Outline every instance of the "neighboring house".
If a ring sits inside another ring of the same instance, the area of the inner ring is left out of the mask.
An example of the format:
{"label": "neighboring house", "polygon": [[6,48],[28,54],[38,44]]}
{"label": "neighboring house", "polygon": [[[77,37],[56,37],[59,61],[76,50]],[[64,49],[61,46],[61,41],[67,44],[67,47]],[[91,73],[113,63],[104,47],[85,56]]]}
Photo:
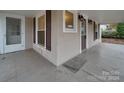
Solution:
{"label": "neighboring house", "polygon": [[48,10],[44,11],[42,10],[32,16],[24,16],[17,14],[19,15],[12,13],[0,13],[0,54],[13,52],[32,48],[37,52],[43,56],[55,65],[58,66],[62,64],[68,60],[83,52],[85,50],[101,42],[101,34],[99,30],[99,23],[96,21],[91,19],[86,15],[79,11],[73,10]]}

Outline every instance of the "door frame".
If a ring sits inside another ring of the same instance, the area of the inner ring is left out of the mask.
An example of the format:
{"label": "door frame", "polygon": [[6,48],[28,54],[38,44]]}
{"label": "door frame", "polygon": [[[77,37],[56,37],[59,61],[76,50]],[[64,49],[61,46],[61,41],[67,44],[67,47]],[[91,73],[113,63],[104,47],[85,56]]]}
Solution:
{"label": "door frame", "polygon": [[[8,53],[18,51],[26,49],[25,48],[25,16],[16,15],[12,14],[4,13],[2,15],[2,20],[3,24],[2,25],[3,29],[2,27],[3,32],[2,30],[3,34],[3,40],[2,43],[3,41],[3,46],[2,53]],[[6,45],[6,17],[18,18],[21,19],[21,44],[20,44]]]}
{"label": "door frame", "polygon": [[[85,20],[86,24],[85,29],[86,27],[86,38],[85,47],[86,45],[85,49],[82,50],[82,39],[81,35],[82,37],[81,32],[81,21],[82,20],[78,19],[79,23],[78,25],[79,25],[80,39],[80,53],[84,52],[84,50],[85,52],[88,47],[87,43],[88,39],[88,34],[87,30],[88,32],[87,27],[87,18],[84,17],[86,16],[83,16]],[[81,16],[82,16],[82,15],[81,14]]]}

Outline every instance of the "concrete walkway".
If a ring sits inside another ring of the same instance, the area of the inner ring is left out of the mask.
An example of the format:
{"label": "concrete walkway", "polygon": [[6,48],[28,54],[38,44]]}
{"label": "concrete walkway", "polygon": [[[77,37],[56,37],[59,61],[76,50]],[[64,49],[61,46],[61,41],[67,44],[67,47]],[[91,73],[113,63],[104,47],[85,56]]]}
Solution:
{"label": "concrete walkway", "polygon": [[78,62],[83,60],[86,59],[86,63],[75,73],[70,70],[62,65],[62,66],[57,67],[50,63],[50,62],[34,51],[33,50],[29,50],[12,53],[6,55],[5,54],[6,58],[5,60],[1,60],[3,56],[4,55],[0,55],[0,81],[3,82],[95,82],[114,81],[123,81],[124,83],[124,47],[123,45],[107,44],[103,43],[105,44],[100,44],[93,47],[79,55],[68,61],[76,61]]}

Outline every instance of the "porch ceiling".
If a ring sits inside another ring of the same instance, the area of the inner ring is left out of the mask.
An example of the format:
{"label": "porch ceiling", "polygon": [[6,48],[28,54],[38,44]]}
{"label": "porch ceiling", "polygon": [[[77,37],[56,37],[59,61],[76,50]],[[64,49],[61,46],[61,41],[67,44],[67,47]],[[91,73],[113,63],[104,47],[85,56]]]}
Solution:
{"label": "porch ceiling", "polygon": [[109,23],[113,23],[124,22],[124,11],[122,10],[81,10],[81,13],[88,15],[89,18],[97,21],[102,24]]}
{"label": "porch ceiling", "polygon": [[[78,12],[82,12],[80,13],[87,15],[90,19],[95,20],[102,24],[111,23],[113,23],[124,22],[124,10],[81,10]],[[11,13],[27,16],[33,16],[39,13],[40,12],[42,11],[40,10],[0,10],[0,12],[5,13]]]}
{"label": "porch ceiling", "polygon": [[25,16],[35,16],[35,14],[37,14],[42,10],[0,10],[1,13],[12,13]]}

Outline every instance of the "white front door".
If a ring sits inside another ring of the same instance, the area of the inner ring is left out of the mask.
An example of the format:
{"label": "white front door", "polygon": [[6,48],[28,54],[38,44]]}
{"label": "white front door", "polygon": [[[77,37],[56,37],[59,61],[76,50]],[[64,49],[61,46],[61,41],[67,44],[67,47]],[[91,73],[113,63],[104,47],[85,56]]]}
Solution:
{"label": "white front door", "polygon": [[5,29],[3,30],[5,30],[3,35],[4,35],[3,45],[4,45],[3,49],[3,53],[16,52],[14,51],[24,50],[25,48],[25,18],[24,16],[10,15],[5,15],[4,18],[4,23],[5,27],[4,25]]}

